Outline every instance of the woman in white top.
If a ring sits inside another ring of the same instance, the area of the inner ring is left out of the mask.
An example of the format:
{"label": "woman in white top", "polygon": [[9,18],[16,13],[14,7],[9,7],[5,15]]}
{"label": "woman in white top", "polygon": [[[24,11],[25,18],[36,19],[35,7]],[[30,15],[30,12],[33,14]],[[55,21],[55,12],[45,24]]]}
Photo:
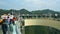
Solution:
{"label": "woman in white top", "polygon": [[8,19],[10,19],[10,21],[9,25],[14,23],[13,19],[14,17],[14,15],[10,14],[8,14]]}

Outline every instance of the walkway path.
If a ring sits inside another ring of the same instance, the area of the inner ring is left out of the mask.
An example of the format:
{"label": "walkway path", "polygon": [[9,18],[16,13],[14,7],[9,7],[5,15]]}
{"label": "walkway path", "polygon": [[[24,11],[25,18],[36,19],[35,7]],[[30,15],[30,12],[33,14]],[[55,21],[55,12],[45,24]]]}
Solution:
{"label": "walkway path", "polygon": [[[21,34],[20,28],[18,27],[18,23],[15,23],[17,24],[13,26],[13,31],[14,29],[13,34]],[[0,27],[0,34],[2,34],[1,24]],[[18,22],[18,21],[17,20],[17,22]]]}

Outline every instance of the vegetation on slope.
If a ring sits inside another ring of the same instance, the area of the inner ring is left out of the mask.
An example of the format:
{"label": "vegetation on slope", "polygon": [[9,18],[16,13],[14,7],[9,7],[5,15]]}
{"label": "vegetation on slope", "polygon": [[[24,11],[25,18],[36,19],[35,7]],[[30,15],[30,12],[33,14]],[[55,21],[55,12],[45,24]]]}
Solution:
{"label": "vegetation on slope", "polygon": [[47,26],[39,26],[35,25],[37,26],[26,26],[25,29],[25,34],[60,34],[60,30]]}
{"label": "vegetation on slope", "polygon": [[28,13],[32,14],[30,13],[35,14],[42,14],[53,13],[53,14],[56,13],[60,13],[60,12],[59,12],[52,10],[47,9],[41,10],[29,11],[25,9],[18,10],[10,9],[11,10],[0,9],[0,14],[5,13],[11,13],[12,11],[16,13],[16,12],[19,13],[20,12],[22,14],[30,14]]}

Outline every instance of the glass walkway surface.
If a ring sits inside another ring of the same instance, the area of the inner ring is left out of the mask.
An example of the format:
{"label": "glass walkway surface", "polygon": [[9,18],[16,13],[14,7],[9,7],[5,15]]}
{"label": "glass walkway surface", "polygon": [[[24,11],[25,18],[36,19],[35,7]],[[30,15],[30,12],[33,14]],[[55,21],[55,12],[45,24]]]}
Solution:
{"label": "glass walkway surface", "polygon": [[[13,32],[11,33],[9,32],[11,31],[7,31],[7,34],[16,34],[21,34],[21,31],[18,25],[19,25],[19,23],[15,23],[17,24],[13,25]],[[0,34],[3,34],[1,27],[1,24],[0,27]],[[17,22],[18,22],[18,21],[17,20]]]}

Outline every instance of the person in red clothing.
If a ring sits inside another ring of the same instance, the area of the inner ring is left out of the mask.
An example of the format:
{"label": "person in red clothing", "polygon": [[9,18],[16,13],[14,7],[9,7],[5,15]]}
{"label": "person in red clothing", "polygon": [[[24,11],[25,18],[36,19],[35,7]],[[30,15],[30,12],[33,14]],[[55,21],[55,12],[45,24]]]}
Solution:
{"label": "person in red clothing", "polygon": [[16,21],[16,19],[17,18],[13,17],[13,21]]}

